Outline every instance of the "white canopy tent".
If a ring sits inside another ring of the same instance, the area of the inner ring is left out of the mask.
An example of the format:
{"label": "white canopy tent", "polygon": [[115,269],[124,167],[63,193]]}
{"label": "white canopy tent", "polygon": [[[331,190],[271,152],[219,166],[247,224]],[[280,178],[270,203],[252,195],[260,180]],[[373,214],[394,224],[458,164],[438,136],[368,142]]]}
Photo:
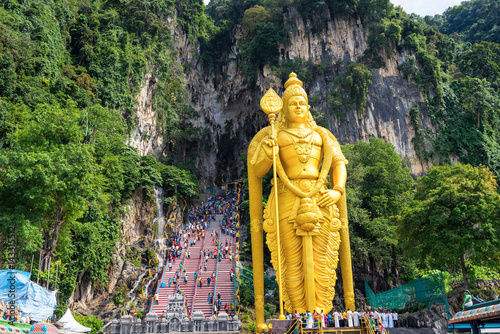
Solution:
{"label": "white canopy tent", "polygon": [[62,323],[66,332],[66,333],[70,333],[74,332],[77,333],[81,333],[90,332],[91,328],[82,325],[76,321],[71,312],[68,308],[64,315],[60,318],[58,322]]}

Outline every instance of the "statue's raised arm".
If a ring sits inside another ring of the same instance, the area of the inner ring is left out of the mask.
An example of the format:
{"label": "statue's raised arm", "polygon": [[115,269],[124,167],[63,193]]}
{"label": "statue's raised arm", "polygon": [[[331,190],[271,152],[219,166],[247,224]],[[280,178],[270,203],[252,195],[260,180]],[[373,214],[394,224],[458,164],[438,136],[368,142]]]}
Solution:
{"label": "statue's raised arm", "polygon": [[[263,311],[263,229],[267,232],[266,242],[272,254],[272,264],[277,273],[277,280],[280,285],[280,298],[287,313],[315,311],[328,313],[331,309],[335,290],[336,272],[340,251],[346,308],[354,310],[354,299],[345,195],[346,167],[347,162],[336,139],[327,129],[317,126],[310,114],[307,95],[296,75],[292,73],[286,83],[282,101],[283,107],[276,120],[276,131],[270,127],[265,128],[255,135],[248,149],[248,165],[254,282],[255,306],[259,333],[265,330]],[[262,178],[273,165],[274,160],[278,178],[273,178],[273,187],[266,206],[262,213]],[[331,187],[326,183],[330,174]],[[274,123],[274,115],[269,119]]]}

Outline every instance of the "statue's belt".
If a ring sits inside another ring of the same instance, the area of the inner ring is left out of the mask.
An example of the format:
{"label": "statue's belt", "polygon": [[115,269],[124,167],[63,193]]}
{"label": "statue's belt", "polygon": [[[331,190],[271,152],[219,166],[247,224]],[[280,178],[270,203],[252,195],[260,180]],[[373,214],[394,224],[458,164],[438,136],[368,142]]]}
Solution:
{"label": "statue's belt", "polygon": [[[298,179],[296,180],[290,180],[291,184],[303,191],[306,192],[310,191],[316,184],[318,180],[312,179]],[[284,193],[290,191],[284,182],[282,182],[279,178],[278,181],[278,194]]]}

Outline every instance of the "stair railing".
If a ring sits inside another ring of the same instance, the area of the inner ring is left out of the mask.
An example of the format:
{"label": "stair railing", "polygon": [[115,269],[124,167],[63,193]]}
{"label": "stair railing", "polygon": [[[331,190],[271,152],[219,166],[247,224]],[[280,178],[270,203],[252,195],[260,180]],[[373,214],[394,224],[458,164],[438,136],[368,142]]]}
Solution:
{"label": "stair railing", "polygon": [[368,316],[364,315],[362,318],[362,324],[364,323],[366,327],[367,334],[375,334],[375,330],[371,324],[370,320],[369,320]]}
{"label": "stair railing", "polygon": [[[179,286],[183,278],[182,277],[182,269],[184,268],[187,255],[188,252],[190,248],[190,240],[191,240],[190,238],[186,248],[185,247],[184,252],[181,256],[184,258],[182,262],[182,266],[179,267],[179,273],[180,271],[179,278],[177,281],[175,288],[175,292],[177,292],[178,288],[180,292],[180,290]],[[184,292],[184,297],[186,298],[186,296]],[[185,300],[186,303],[186,299]],[[186,310],[187,312],[187,309]]]}
{"label": "stair railing", "polygon": [[[190,313],[192,315],[195,302],[196,295],[198,286],[196,280],[195,283],[195,287],[192,301]],[[205,248],[206,237],[207,231],[203,232],[205,233],[203,239],[203,244],[200,253],[200,255],[202,255]],[[197,270],[197,279],[200,277],[201,277],[201,272],[200,274],[199,269],[203,260],[203,256],[200,256],[200,259],[199,264]]]}
{"label": "stair railing", "polygon": [[[158,281],[156,290],[155,291],[155,295],[158,294],[160,288],[164,278],[165,272],[168,267],[170,260],[167,260],[167,262],[163,268],[162,272],[161,279]],[[151,313],[154,305],[154,298],[153,298],[150,305],[149,312],[150,313]],[[178,230],[177,235],[182,229],[182,224],[181,224]]]}
{"label": "stair railing", "polygon": [[[214,285],[215,289],[214,290],[214,303],[218,302],[217,301],[216,297],[217,295],[217,285],[219,266],[219,258],[221,247],[221,239],[222,233],[220,230],[219,234],[219,238],[218,249],[216,260],[216,275]],[[213,306],[212,309],[212,315],[214,314],[213,310]]]}
{"label": "stair railing", "polygon": [[286,332],[285,334],[298,334],[298,333],[299,328],[302,334],[302,330],[301,321],[300,323],[299,319],[296,319]]}

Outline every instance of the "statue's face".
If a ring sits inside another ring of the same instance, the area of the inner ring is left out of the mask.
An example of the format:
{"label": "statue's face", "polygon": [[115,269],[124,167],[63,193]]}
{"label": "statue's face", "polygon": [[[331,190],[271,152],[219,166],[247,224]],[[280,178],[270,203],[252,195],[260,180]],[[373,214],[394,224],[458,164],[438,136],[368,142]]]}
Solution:
{"label": "statue's face", "polygon": [[309,108],[307,103],[304,97],[300,96],[293,96],[288,99],[287,107],[285,113],[286,118],[289,123],[305,123],[308,118]]}

